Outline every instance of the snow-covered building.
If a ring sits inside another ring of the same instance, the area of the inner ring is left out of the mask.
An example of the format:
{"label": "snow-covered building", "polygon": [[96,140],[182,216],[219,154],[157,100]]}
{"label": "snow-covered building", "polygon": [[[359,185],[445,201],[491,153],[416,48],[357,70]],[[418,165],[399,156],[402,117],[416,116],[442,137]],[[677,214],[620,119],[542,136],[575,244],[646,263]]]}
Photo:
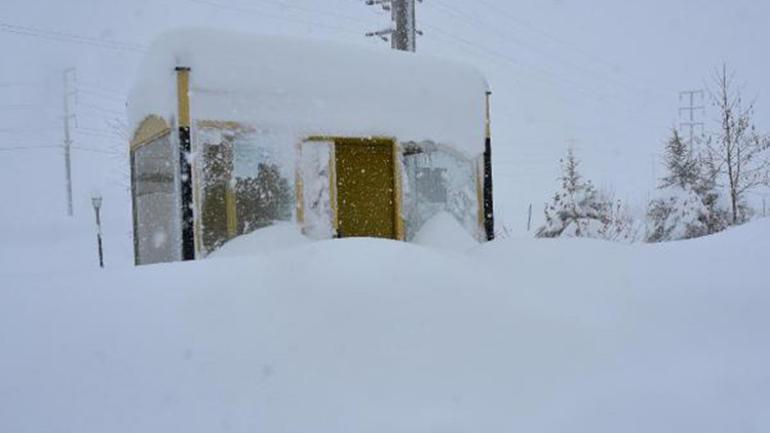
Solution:
{"label": "snow-covered building", "polygon": [[190,29],[166,33],[149,49],[129,99],[130,150],[136,264],[142,264],[202,258],[230,239],[281,220],[296,221],[306,235],[317,239],[364,236],[411,240],[425,221],[438,212],[449,212],[479,242],[493,238],[489,125],[489,91],[485,80],[473,67],[420,55],[321,42]]}

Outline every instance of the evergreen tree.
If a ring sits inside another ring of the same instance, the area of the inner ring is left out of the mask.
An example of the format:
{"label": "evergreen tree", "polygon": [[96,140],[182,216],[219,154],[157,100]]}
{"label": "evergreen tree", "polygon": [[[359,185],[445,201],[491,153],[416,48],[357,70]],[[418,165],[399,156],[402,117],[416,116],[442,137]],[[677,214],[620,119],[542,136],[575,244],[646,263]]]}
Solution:
{"label": "evergreen tree", "polygon": [[622,203],[613,199],[597,190],[590,181],[584,180],[578,169],[580,162],[570,148],[565,158],[561,160],[562,174],[560,178],[561,184],[561,190],[555,194],[552,200],[546,207],[545,211],[546,223],[536,232],[536,236],[545,238],[566,237],[583,237],[613,240],[635,241],[635,224],[630,214]]}
{"label": "evergreen tree", "polygon": [[685,144],[678,132],[674,129],[671,137],[666,143],[664,164],[667,170],[667,175],[660,179],[658,197],[651,201],[648,207],[647,216],[648,223],[646,237],[647,242],[658,242],[699,237],[723,230],[726,225],[726,214],[721,208],[719,195],[716,191],[716,171],[712,160],[707,157],[695,158],[689,145]]}
{"label": "evergreen tree", "polygon": [[719,192],[717,180],[720,172],[718,165],[711,156],[709,152],[705,152],[698,160],[699,168],[699,176],[693,188],[695,192],[699,195],[705,208],[705,213],[700,218],[706,229],[706,234],[711,234],[719,232],[726,229],[729,225],[730,221],[730,216],[725,198]]}
{"label": "evergreen tree", "polygon": [[671,137],[666,144],[665,153],[665,163],[668,171],[668,175],[662,178],[661,188],[672,186],[678,186],[681,188],[687,188],[695,185],[700,177],[698,160],[693,157],[691,146],[684,142],[677,130],[673,128]]}

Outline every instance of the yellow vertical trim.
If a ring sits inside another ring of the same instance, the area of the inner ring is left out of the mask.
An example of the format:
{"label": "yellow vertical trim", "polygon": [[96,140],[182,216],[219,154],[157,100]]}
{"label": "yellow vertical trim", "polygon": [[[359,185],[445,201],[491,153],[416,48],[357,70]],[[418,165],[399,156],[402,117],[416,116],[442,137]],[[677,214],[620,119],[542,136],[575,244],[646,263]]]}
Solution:
{"label": "yellow vertical trim", "polygon": [[[190,150],[190,155],[196,155],[196,148],[191,125],[190,102],[189,92],[190,86],[190,67],[176,67],[177,78],[178,128],[189,128]],[[190,163],[191,167],[191,181],[193,193],[193,228],[194,234],[193,238],[195,254],[196,258],[200,258],[202,253],[202,236],[200,216],[200,192],[198,158],[193,158]]]}
{"label": "yellow vertical trim", "polygon": [[329,163],[329,177],[330,187],[329,191],[331,210],[332,228],[334,232],[336,238],[339,227],[338,214],[337,191],[336,180],[337,180],[336,167],[336,145],[334,141],[330,142]]}
{"label": "yellow vertical trim", "polygon": [[199,169],[197,161],[197,158],[193,158],[192,165],[193,206],[194,230],[194,237],[196,256],[197,258],[202,252],[202,248],[203,244],[202,237],[201,209],[199,173]]}
{"label": "yellow vertical trim", "polygon": [[479,240],[483,240],[484,236],[485,228],[484,196],[483,183],[484,178],[483,171],[483,160],[481,161],[476,161],[475,168],[477,192],[477,208],[478,230],[478,234]]}
{"label": "yellow vertical trim", "polygon": [[304,233],[305,228],[304,225],[305,221],[304,208],[304,183],[302,169],[302,149],[303,143],[299,141],[296,145],[295,183],[296,219]]}
{"label": "yellow vertical trim", "polygon": [[227,230],[229,238],[234,238],[237,234],[237,226],[238,222],[235,192],[229,181],[228,184],[225,197],[226,210]]}
{"label": "yellow vertical trim", "polygon": [[176,67],[177,75],[177,87],[178,105],[179,127],[191,127],[190,105],[189,96],[190,68]]}
{"label": "yellow vertical trim", "polygon": [[491,101],[490,103],[491,96],[491,92],[487,90],[485,97],[485,104],[486,108],[485,119],[485,138],[491,138]]}
{"label": "yellow vertical trim", "polygon": [[396,240],[405,240],[405,224],[402,213],[403,198],[402,183],[402,174],[400,156],[398,141],[393,140],[392,145],[392,152],[394,176],[394,223]]}

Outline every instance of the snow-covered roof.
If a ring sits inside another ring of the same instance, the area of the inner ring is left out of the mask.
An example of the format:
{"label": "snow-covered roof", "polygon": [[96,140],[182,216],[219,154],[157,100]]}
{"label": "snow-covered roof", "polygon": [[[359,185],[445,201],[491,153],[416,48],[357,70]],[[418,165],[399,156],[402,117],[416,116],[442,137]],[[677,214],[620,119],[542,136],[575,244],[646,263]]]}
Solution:
{"label": "snow-covered roof", "polygon": [[191,109],[193,119],[246,122],[262,130],[283,133],[288,132],[299,138],[310,136],[394,136],[400,141],[435,141],[454,147],[468,155],[477,155],[483,151],[486,80],[478,71],[466,65],[423,55],[326,42],[198,29],[183,29],[165,33],[153,44],[140,67],[138,78],[129,98],[129,121],[133,130],[148,114],[159,114],[171,118],[176,108],[175,66],[191,67]]}

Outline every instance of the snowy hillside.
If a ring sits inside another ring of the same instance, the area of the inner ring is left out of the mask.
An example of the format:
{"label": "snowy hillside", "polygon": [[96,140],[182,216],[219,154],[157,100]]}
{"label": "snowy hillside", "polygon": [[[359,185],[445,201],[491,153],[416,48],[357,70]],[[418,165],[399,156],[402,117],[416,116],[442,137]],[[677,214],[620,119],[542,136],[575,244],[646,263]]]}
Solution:
{"label": "snowy hillside", "polygon": [[[32,269],[0,268],[0,432],[309,432],[506,432],[685,432],[766,431],[770,429],[770,286],[765,269],[770,257],[770,221],[762,220],[712,237],[662,245],[619,245],[596,241],[507,239],[459,252],[367,238],[307,243],[285,225],[259,232],[225,247],[220,257],[198,262],[100,271],[74,271],[45,275]],[[279,248],[246,254],[266,241]]]}

